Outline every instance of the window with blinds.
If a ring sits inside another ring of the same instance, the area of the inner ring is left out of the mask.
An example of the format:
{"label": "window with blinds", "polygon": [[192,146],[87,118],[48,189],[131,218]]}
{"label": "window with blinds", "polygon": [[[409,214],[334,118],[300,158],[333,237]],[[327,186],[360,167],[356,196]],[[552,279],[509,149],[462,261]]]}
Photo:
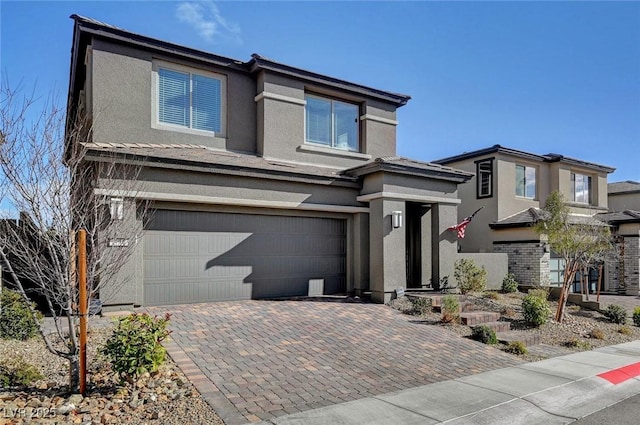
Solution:
{"label": "window with blinds", "polygon": [[220,76],[196,73],[180,69],[172,69],[164,67],[157,67],[157,121],[163,124],[217,133],[223,133],[223,121],[224,77]]}
{"label": "window with blinds", "polygon": [[482,160],[476,162],[477,194],[477,198],[486,198],[492,196],[493,176],[493,158]]}

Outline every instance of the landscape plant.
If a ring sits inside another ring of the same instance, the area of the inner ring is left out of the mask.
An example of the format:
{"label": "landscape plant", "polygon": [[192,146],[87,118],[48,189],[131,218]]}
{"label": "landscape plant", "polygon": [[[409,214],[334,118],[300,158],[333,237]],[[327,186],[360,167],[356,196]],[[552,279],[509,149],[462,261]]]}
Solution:
{"label": "landscape plant", "polygon": [[480,267],[471,259],[460,259],[455,262],[454,269],[454,275],[459,289],[462,294],[466,294],[470,292],[483,292],[487,283],[487,273],[484,267]]}
{"label": "landscape plant", "polygon": [[611,322],[622,325],[626,324],[627,317],[626,316],[626,309],[620,305],[610,304],[604,309],[603,313]]}
{"label": "landscape plant", "polygon": [[0,361],[0,384],[5,388],[18,385],[27,385],[33,382],[44,378],[41,372],[34,366],[26,362],[20,357],[14,357]]}
{"label": "landscape plant", "polygon": [[421,315],[428,313],[432,308],[432,302],[431,298],[423,297],[416,297],[412,299],[412,309],[414,314]]}
{"label": "landscape plant", "polygon": [[528,350],[525,344],[521,341],[512,341],[507,344],[507,347],[503,350],[505,351],[513,354],[520,355],[524,355],[528,353]]}
{"label": "landscape plant", "polygon": [[541,296],[540,291],[530,291],[530,293],[525,296],[522,301],[522,305],[524,320],[529,324],[537,327],[546,323],[551,310],[548,302],[546,298],[546,291],[545,296]]}
{"label": "landscape plant", "polygon": [[483,343],[492,345],[497,344],[498,340],[496,335],[495,330],[486,325],[477,325],[472,328],[472,339],[479,341]]}
{"label": "landscape plant", "polygon": [[[67,111],[57,96],[41,97],[34,92],[25,94],[20,87],[13,89],[4,77],[0,82],[0,203],[5,213],[0,219],[0,264],[5,282],[19,293],[35,321],[39,313],[31,302],[35,296],[41,299],[56,328],[55,332],[46,332],[40,323],[38,329],[49,351],[70,361],[70,390],[76,394],[80,388],[79,297],[76,236],[77,230],[84,229],[87,235],[87,301],[97,295],[108,296],[108,291],[118,290],[129,277],[122,269],[141,238],[147,203],[135,198],[139,190],[137,177],[141,168],[122,157],[99,152],[100,160],[88,160],[91,149],[93,121],[99,119],[100,111],[94,111],[91,118],[82,109]],[[113,193],[126,194],[114,199]]]}
{"label": "landscape plant", "polygon": [[634,325],[640,327],[640,306],[634,308],[632,317]]}
{"label": "landscape plant", "polygon": [[119,318],[113,331],[100,351],[110,362],[114,371],[124,379],[131,380],[146,372],[155,372],[166,361],[166,350],[162,343],[168,336],[170,332],[167,328],[170,318],[168,313],[163,318],[154,317],[142,312],[142,314],[133,314]]}
{"label": "landscape plant", "polygon": [[552,251],[564,261],[565,269],[555,317],[556,321],[562,322],[570,289],[575,279],[576,274],[579,270],[586,269],[610,260],[616,254],[611,239],[611,232],[607,225],[594,219],[589,222],[573,219],[571,216],[569,207],[564,197],[560,192],[554,191],[547,198],[545,205],[533,230],[546,239]]}
{"label": "landscape plant", "polygon": [[442,299],[441,311],[442,315],[442,321],[446,323],[459,322],[459,316],[460,306],[457,298],[453,295],[445,295]]}
{"label": "landscape plant", "polygon": [[7,339],[25,340],[34,337],[38,332],[39,323],[42,319],[42,314],[38,312],[34,315],[31,310],[36,308],[33,303],[25,300],[18,292],[4,288],[0,293],[0,305],[3,307],[0,311],[0,338]]}
{"label": "landscape plant", "polygon": [[514,293],[518,291],[518,287],[519,285],[515,278],[515,274],[509,273],[503,278],[501,289],[503,293]]}

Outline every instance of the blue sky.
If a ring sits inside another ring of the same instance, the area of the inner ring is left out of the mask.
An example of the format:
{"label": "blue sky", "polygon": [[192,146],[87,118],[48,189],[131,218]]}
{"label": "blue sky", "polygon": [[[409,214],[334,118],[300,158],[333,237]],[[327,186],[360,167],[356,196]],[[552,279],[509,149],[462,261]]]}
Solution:
{"label": "blue sky", "polygon": [[540,154],[553,152],[618,168],[608,181],[640,180],[640,2],[214,2],[140,1],[85,2],[1,1],[1,70],[13,84],[20,82],[26,87],[35,86],[44,97],[53,88],[64,97],[67,90],[72,29],[71,13],[88,16],[123,28],[130,31],[247,61],[253,51],[287,64],[381,89],[412,95],[412,100],[398,112],[398,154],[427,161],[497,144]]}

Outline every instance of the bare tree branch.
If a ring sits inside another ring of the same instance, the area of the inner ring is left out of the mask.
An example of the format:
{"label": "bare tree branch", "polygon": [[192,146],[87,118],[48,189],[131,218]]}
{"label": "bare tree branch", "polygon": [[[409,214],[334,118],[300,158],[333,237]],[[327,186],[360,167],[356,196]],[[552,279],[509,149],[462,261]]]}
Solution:
{"label": "bare tree branch", "polygon": [[[134,193],[139,167],[125,164],[115,156],[105,156],[101,162],[86,160],[92,137],[92,124],[82,111],[72,111],[71,115],[58,105],[54,96],[50,96],[40,107],[33,95],[25,97],[20,89],[12,89],[6,80],[2,80],[0,91],[0,179],[3,183],[0,198],[20,215],[19,220],[0,220],[0,259],[17,289],[26,300],[37,295],[44,298],[56,326],[56,334],[47,334],[41,324],[40,332],[51,353],[70,359],[72,371],[78,368],[78,290],[75,271],[75,234],[80,228],[87,231],[88,258],[87,273],[89,298],[95,297],[106,284],[113,288],[123,284],[127,277],[119,272],[128,259],[141,235],[142,227],[136,217],[136,210],[144,217],[146,205],[133,199],[115,200],[123,205],[113,207],[114,199],[97,193],[96,188],[116,189]],[[71,382],[72,390],[77,390],[77,377],[72,373]],[[131,207],[134,216],[125,214],[127,205]],[[63,329],[61,318],[66,318],[66,329]]]}

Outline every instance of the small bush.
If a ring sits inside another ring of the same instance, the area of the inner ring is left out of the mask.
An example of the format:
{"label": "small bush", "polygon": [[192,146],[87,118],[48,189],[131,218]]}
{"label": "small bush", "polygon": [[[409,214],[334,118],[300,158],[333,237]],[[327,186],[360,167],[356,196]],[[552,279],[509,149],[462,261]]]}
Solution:
{"label": "small bush", "polygon": [[547,322],[548,317],[551,312],[548,301],[544,298],[540,297],[536,291],[530,291],[529,294],[524,297],[522,303],[523,314],[524,318],[527,323],[535,326],[539,326]]}
{"label": "small bush", "polygon": [[518,283],[515,279],[515,275],[511,273],[509,273],[503,278],[501,290],[505,293],[514,293],[518,291]]}
{"label": "small bush", "polygon": [[478,267],[472,259],[460,259],[455,262],[454,276],[458,284],[458,288],[463,295],[470,292],[483,292],[487,283],[487,273],[484,267]]}
{"label": "small bush", "polygon": [[169,334],[167,327],[170,317],[168,313],[164,318],[152,317],[146,313],[142,314],[133,314],[120,318],[112,334],[101,349],[100,352],[108,358],[114,371],[124,378],[132,379],[146,372],[155,372],[164,362],[166,358],[166,349],[160,344]]}
{"label": "small bush", "polygon": [[591,349],[591,345],[587,342],[582,340],[575,337],[574,337],[567,341],[566,341],[564,345],[568,347],[577,348],[584,350],[588,350]]}
{"label": "small bush", "polygon": [[601,329],[595,328],[591,330],[590,334],[589,334],[591,338],[602,340],[606,339],[605,338],[605,334]]}
{"label": "small bush", "polygon": [[523,355],[528,353],[528,350],[525,344],[521,341],[511,341],[513,342],[509,342],[507,346],[504,350],[505,351],[514,354],[519,355]]}
{"label": "small bush", "polygon": [[442,304],[441,308],[442,316],[442,321],[446,323],[457,322],[459,321],[459,316],[460,306],[458,300],[455,296],[451,295],[445,295],[442,299]]}
{"label": "small bush", "polygon": [[[0,338],[7,339],[26,340],[36,335],[38,331],[38,322],[42,320],[42,315],[38,311],[35,321],[28,304],[24,300],[20,293],[11,290],[3,289],[0,294],[0,303],[2,306],[2,310],[0,314]],[[31,305],[35,308],[35,303]]]}
{"label": "small bush", "polygon": [[412,312],[417,315],[422,315],[427,313],[431,311],[432,307],[432,302],[431,298],[417,297],[412,299],[412,303],[413,307]]}
{"label": "small bush", "polygon": [[626,311],[624,307],[615,304],[611,304],[606,307],[603,313],[611,322],[622,325],[626,324]]}
{"label": "small bush", "polygon": [[633,321],[634,325],[640,327],[640,307],[635,307],[633,313]]}
{"label": "small bush", "polygon": [[491,328],[485,325],[477,325],[472,328],[472,338],[483,343],[492,345],[497,344],[497,337],[495,331]]}
{"label": "small bush", "polygon": [[629,336],[633,334],[633,333],[632,329],[627,326],[622,325],[618,330],[619,333],[623,335]]}
{"label": "small bush", "polygon": [[498,293],[494,291],[486,291],[488,292],[484,292],[482,296],[487,299],[498,300],[500,297]]}
{"label": "small bush", "polygon": [[0,383],[4,388],[18,385],[27,385],[33,382],[44,378],[41,372],[34,366],[25,362],[20,356],[16,358],[11,358],[0,362]]}

